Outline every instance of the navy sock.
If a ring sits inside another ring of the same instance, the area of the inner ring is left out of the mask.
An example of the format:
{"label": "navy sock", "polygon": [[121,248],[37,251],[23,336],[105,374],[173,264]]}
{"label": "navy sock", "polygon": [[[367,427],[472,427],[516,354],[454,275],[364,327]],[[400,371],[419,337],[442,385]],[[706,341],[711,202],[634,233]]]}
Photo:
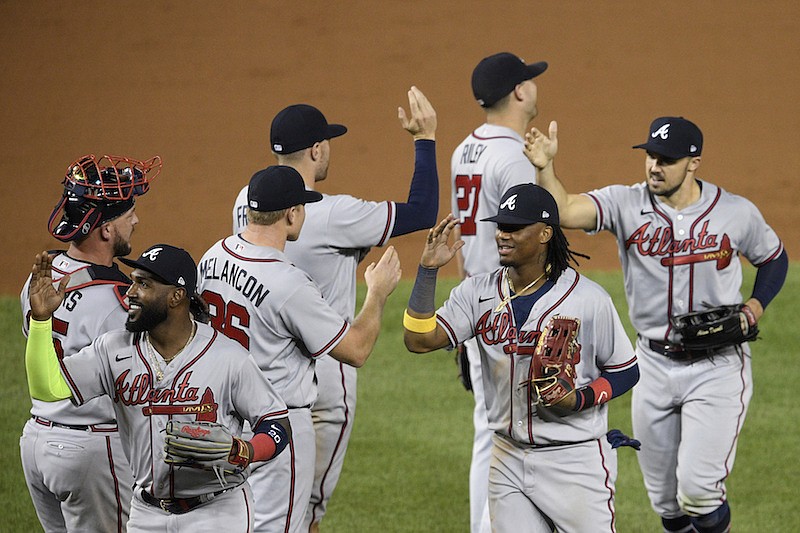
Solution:
{"label": "navy sock", "polygon": [[727,501],[711,513],[693,518],[690,520],[698,533],[728,533],[730,530],[731,512]]}

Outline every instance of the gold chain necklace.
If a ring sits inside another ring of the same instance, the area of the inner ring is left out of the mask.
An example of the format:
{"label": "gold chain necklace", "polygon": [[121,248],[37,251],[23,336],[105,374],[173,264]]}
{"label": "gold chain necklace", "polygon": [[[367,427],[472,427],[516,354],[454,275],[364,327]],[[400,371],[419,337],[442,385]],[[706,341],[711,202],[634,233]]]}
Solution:
{"label": "gold chain necklace", "polygon": [[145,343],[148,354],[156,370],[156,380],[159,382],[163,380],[164,376],[164,372],[159,361],[164,359],[165,365],[182,353],[193,339],[197,330],[196,323],[192,320],[192,331],[183,347],[168,361],[160,355],[156,355],[157,349],[156,351],[150,340],[150,336],[149,331],[147,334],[146,343]]}
{"label": "gold chain necklace", "polygon": [[494,310],[495,313],[500,312],[506,305],[532,287],[547,275],[549,268],[546,268],[544,272],[520,291],[516,293],[514,286],[507,269],[506,268],[505,274],[509,290],[508,296],[504,297],[501,303]]}

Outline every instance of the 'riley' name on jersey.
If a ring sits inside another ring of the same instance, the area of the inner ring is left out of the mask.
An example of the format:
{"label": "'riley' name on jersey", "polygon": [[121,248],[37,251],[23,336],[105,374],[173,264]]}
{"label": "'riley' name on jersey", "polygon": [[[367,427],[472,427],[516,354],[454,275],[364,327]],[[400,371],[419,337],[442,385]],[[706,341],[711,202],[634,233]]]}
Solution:
{"label": "'riley' name on jersey", "polygon": [[227,260],[219,267],[216,257],[212,257],[200,262],[199,267],[200,279],[206,279],[219,280],[226,283],[235,289],[253,303],[256,307],[260,306],[263,301],[270,291],[245,269],[238,265]]}
{"label": "'riley' name on jersey", "polygon": [[478,143],[471,143],[464,145],[461,156],[460,160],[460,164],[473,164],[477,162],[487,147],[486,145]]}

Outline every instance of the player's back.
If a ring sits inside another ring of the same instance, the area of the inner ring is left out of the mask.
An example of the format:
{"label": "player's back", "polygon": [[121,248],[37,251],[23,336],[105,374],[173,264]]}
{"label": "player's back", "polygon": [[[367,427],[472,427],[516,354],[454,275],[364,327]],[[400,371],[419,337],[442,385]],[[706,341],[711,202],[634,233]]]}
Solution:
{"label": "player's back", "polygon": [[316,396],[313,369],[313,359],[323,354],[328,345],[334,345],[348,329],[347,322],[338,316],[331,320],[332,311],[325,313],[323,307],[330,310],[322,299],[318,289],[305,272],[291,264],[282,252],[274,248],[249,244],[237,234],[220,241],[210,248],[198,263],[198,289],[210,307],[213,326],[248,349],[286,403],[293,408],[311,403]]}
{"label": "player's back", "polygon": [[[87,263],[70,257],[61,251],[53,259],[53,278],[56,283],[65,275],[71,275],[64,302],[53,314],[53,335],[58,356],[69,357],[91,343],[101,334],[124,327],[127,316],[127,301],[125,293],[131,281],[115,266],[108,267]],[[115,419],[110,397],[100,397],[92,400],[81,406],[76,406],[69,400],[46,402],[32,399],[31,415],[60,423],[77,426],[110,423]],[[28,293],[30,276],[22,289],[20,297],[23,319],[23,332],[27,337],[30,306]]]}
{"label": "player's back", "polygon": [[393,202],[369,202],[347,195],[324,195],[320,202],[306,204],[306,217],[299,240],[286,243],[285,254],[292,262],[310,275],[331,307],[350,322],[354,319],[356,305],[356,272],[358,264],[367,254],[372,246],[383,246],[391,235],[393,219]]}
{"label": "player's back", "polygon": [[533,183],[537,180],[535,168],[523,154],[524,142],[521,136],[512,129],[496,125],[484,124],[471,133],[454,151],[451,160],[452,211],[460,220],[460,232],[465,244],[462,250],[465,271],[470,275],[494,271],[499,265],[495,239],[495,223],[480,221],[495,215],[503,194],[508,188],[521,183]]}

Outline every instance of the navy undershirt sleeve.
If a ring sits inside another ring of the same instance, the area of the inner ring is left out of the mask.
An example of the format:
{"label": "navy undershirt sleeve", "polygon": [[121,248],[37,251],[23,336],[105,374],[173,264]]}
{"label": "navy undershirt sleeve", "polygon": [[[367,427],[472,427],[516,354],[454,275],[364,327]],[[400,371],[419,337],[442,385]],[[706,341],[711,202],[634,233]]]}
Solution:
{"label": "navy undershirt sleeve", "polygon": [[391,236],[394,237],[433,227],[437,220],[439,197],[439,186],[436,162],[435,141],[429,140],[416,140],[415,145],[415,166],[409,192],[407,203],[396,203],[396,215],[395,222]]}
{"label": "navy undershirt sleeve", "polygon": [[611,384],[612,393],[611,398],[617,397],[623,394],[629,390],[638,382],[640,375],[638,365],[634,365],[624,370],[617,372],[608,372],[602,371],[600,376],[606,379]]}
{"label": "navy undershirt sleeve", "polygon": [[784,249],[780,256],[774,260],[769,262],[758,268],[752,294],[752,298],[757,299],[765,310],[768,305],[781,289],[785,281],[787,275],[789,262],[787,253]]}

